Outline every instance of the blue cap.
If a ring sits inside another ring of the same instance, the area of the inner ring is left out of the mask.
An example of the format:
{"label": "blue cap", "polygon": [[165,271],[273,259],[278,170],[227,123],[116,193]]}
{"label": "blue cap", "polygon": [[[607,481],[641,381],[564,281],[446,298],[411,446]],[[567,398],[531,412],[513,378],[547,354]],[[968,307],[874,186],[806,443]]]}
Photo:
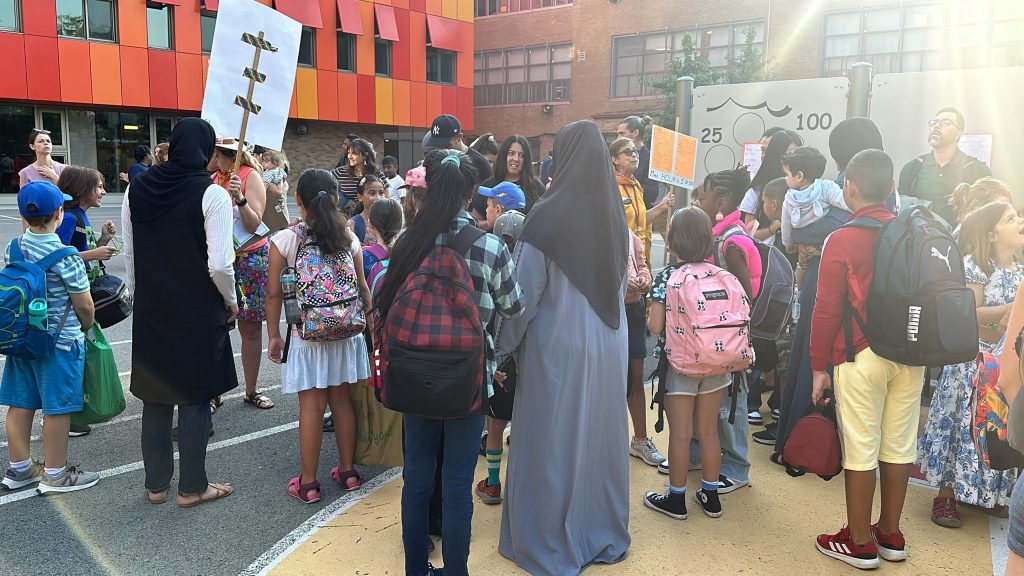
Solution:
{"label": "blue cap", "polygon": [[21,215],[25,217],[48,217],[62,207],[65,202],[71,201],[72,197],[65,194],[53,183],[46,181],[34,181],[21,188],[18,194],[18,204]]}
{"label": "blue cap", "polygon": [[520,186],[514,183],[505,181],[491,188],[481,186],[477,189],[481,195],[492,198],[507,210],[520,210],[526,208],[526,200],[525,195]]}

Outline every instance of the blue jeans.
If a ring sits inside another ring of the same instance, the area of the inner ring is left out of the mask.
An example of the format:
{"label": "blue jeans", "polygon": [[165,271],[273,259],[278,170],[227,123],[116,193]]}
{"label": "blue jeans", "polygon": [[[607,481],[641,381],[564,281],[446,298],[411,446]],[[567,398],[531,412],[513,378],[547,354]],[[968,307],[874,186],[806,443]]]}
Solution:
{"label": "blue jeans", "polygon": [[[747,414],[744,410],[747,404],[747,394],[741,386],[737,398],[737,407],[733,424],[729,424],[728,420],[732,401],[728,388],[723,395],[718,423],[718,433],[723,455],[720,473],[730,479],[748,482],[750,465],[748,458],[748,445],[749,425]],[[695,439],[691,439],[690,460],[691,467],[700,465],[701,461],[699,445]]]}
{"label": "blue jeans", "polygon": [[472,494],[473,478],[478,458],[479,444],[484,422],[483,413],[478,413],[463,418],[443,420],[423,418],[406,414],[403,418],[405,445],[404,468],[404,482],[401,511],[405,556],[406,576],[424,576],[427,572],[427,551],[429,506],[434,487],[438,452],[443,449],[444,455],[441,474],[443,488],[442,525],[444,575],[449,576],[468,576],[468,564],[473,506]]}

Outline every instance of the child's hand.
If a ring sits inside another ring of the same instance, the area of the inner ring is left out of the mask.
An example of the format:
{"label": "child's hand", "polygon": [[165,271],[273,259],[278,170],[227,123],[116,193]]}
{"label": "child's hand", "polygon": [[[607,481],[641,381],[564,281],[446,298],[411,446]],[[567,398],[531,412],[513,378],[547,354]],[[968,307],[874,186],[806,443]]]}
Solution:
{"label": "child's hand", "polygon": [[832,382],[831,378],[827,372],[818,372],[813,372],[812,389],[812,405],[818,405],[825,406],[831,401],[825,397],[825,392],[832,389]]}
{"label": "child's hand", "polygon": [[268,357],[274,364],[281,364],[284,346],[284,339],[279,335],[270,338],[268,345]]}
{"label": "child's hand", "polygon": [[115,235],[117,230],[115,224],[109,220],[103,224],[100,241],[107,241]]}

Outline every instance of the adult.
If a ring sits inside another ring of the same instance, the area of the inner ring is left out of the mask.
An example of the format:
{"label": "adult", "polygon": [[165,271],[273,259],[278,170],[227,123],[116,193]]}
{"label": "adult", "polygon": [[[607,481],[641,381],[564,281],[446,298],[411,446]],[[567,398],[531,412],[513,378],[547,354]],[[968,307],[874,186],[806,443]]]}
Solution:
{"label": "adult", "polygon": [[[622,120],[617,127],[617,138],[628,138],[633,141],[634,146],[638,153],[638,165],[636,169],[636,178],[644,190],[644,198],[646,206],[654,206],[657,202],[660,193],[658,183],[648,177],[650,165],[650,150],[646,145],[646,132],[653,122],[652,118],[646,115],[642,116],[633,115]],[[661,226],[661,230],[665,231],[665,226]]]}
{"label": "adult", "polygon": [[[443,518],[442,522],[444,575],[467,576],[473,507],[472,485],[484,420],[482,410],[461,418],[433,419],[407,414],[403,415],[404,435],[404,481],[401,517],[407,575],[439,574],[428,563],[428,510],[434,489],[438,455],[443,453]],[[431,153],[425,160],[426,182],[429,189],[417,216],[399,238],[390,255],[390,262],[375,303],[376,327],[386,323],[391,305],[403,284],[436,245],[445,245],[474,220],[465,210],[477,184],[474,165],[468,155],[452,150],[440,150]],[[486,326],[498,316],[511,317],[523,311],[522,293],[516,281],[514,266],[502,240],[486,233],[474,242],[464,257],[473,281],[473,298],[479,309],[481,323]],[[486,337],[487,355],[484,382],[490,383],[496,371],[492,338]]]}
{"label": "adult", "polygon": [[920,199],[929,202],[931,210],[950,224],[956,223],[956,214],[948,198],[959,183],[971,184],[980,178],[991,175],[990,169],[984,162],[963,152],[958,145],[965,128],[965,116],[955,107],[944,107],[937,111],[933,119],[928,122],[928,141],[931,151],[906,163],[900,171],[897,188],[899,194]]}
{"label": "adult", "polygon": [[[527,215],[534,204],[544,192],[544,188],[533,173],[531,148],[526,138],[519,135],[512,135],[507,138],[499,148],[493,177],[481,181],[481,186],[492,188],[504,181],[516,183],[523,191],[526,197],[526,208],[522,211]],[[486,219],[486,197],[476,194],[471,205],[473,215],[484,227]]]}
{"label": "adult", "polygon": [[498,148],[494,135],[491,133],[485,133],[480,136],[471,143],[470,147],[482,155],[488,162],[492,169],[497,158]]}
{"label": "adult", "polygon": [[[991,510],[1005,509],[1010,500],[1010,493],[1017,476],[1017,470],[995,471],[985,465],[970,435],[976,421],[971,406],[977,369],[975,361],[945,367],[932,395],[928,417],[918,444],[917,462],[929,483],[940,487],[932,505],[932,521],[941,526],[957,528],[961,525],[957,502]],[[999,326],[1010,312],[1018,288],[1024,279],[1024,269],[1017,262],[1016,255],[1024,245],[1024,222],[1008,202],[994,202],[974,210],[964,220],[957,241],[964,256],[963,264],[967,286],[975,292],[980,349],[994,354],[1005,332]]]}
{"label": "adult", "polygon": [[141,174],[126,193],[122,207],[126,281],[134,296],[131,393],[143,401],[142,444],[147,496],[152,504],[166,501],[173,473],[174,451],[171,430],[174,408],[178,407],[180,470],[177,502],[187,508],[231,495],[232,486],[208,482],[205,465],[208,434],[211,427],[210,400],[238,386],[227,325],[238,314],[233,267],[234,253],[231,234],[232,210],[229,193],[211,181],[207,168],[215,143],[215,132],[208,122],[195,118],[185,118],[172,131],[169,161]]}
{"label": "adult", "polygon": [[348,153],[352,143],[361,137],[353,133],[348,133],[343,140],[341,146],[341,154],[338,161],[335,166],[335,169],[348,165]]}
{"label": "adult", "polygon": [[157,144],[157,145],[154,149],[154,164],[158,165],[168,160],[168,156],[169,144],[165,142]]}
{"label": "adult", "polygon": [[[770,245],[773,244],[775,235],[781,228],[781,221],[768,219],[762,207],[761,195],[768,182],[786,176],[781,162],[784,155],[803,145],[803,139],[794,131],[778,128],[769,128],[761,138],[761,164],[751,181],[751,185],[745,194],[739,206],[747,227],[753,229],[753,238]],[[756,229],[753,228],[756,221]]]}
{"label": "adult", "polygon": [[33,129],[30,133],[28,140],[29,147],[35,155],[35,161],[19,171],[20,188],[33,181],[47,181],[55,184],[66,165],[54,161],[51,156],[52,142],[49,131],[41,129]]}
{"label": "adult", "polygon": [[635,147],[635,142],[628,138],[623,137],[617,139],[609,146],[609,150],[628,226],[643,242],[646,260],[650,265],[652,237],[650,221],[668,212],[673,206],[675,196],[670,193],[659,203],[648,210],[642,186],[635,175],[639,164],[639,149]]}
{"label": "adult", "polygon": [[628,231],[604,137],[595,123],[584,119],[561,128],[553,144],[552,185],[528,218],[516,251],[517,271],[527,305],[523,315],[498,325],[498,359],[518,351],[518,379],[513,421],[530,424],[517,427],[508,465],[499,552],[531,574],[578,574],[591,563],[613,563],[622,560],[629,546],[629,470],[623,382],[627,375],[625,313]]}
{"label": "adult", "polygon": [[135,148],[134,153],[135,163],[129,169],[127,173],[119,173],[120,180],[129,183],[137,176],[147,170],[154,162],[154,155],[149,146],[140,145]]}
{"label": "adult", "polygon": [[[261,409],[274,408],[274,402],[256,388],[262,355],[263,328],[269,259],[269,246],[265,238],[236,251],[234,274],[240,297],[237,325],[241,339],[241,356],[245,386],[244,402]],[[242,159],[237,173],[232,173],[238,151],[238,141],[229,137],[219,137],[209,164],[213,181],[228,191],[234,208],[233,212],[237,225],[250,234],[255,233],[261,224],[267,201],[267,191],[261,176],[261,167],[248,151],[241,150]]]}
{"label": "adult", "polygon": [[394,156],[386,155],[382,160],[381,169],[387,180],[384,181],[388,197],[400,202],[404,195],[400,187],[404,185],[404,179],[398,175],[398,160]]}
{"label": "adult", "polygon": [[[1019,451],[1024,450],[1024,397],[1018,398],[1022,377],[1021,356],[1017,341],[1024,328],[1024,283],[1018,289],[1009,317],[1006,333],[1009,337],[999,358],[999,370],[998,388],[1003,394],[1010,407],[1007,422],[1007,439],[1011,447]],[[1024,576],[1024,483],[1019,491],[1016,487],[1012,492],[1009,515],[1009,526],[1007,542],[1010,553],[1008,557],[1006,575],[1011,576]]]}
{"label": "adult", "polygon": [[376,160],[376,153],[372,144],[364,139],[355,138],[347,148],[346,164],[335,168],[332,173],[338,181],[339,191],[345,197],[341,204],[348,204],[342,207],[351,217],[362,211],[363,205],[357,200],[359,183],[363,176],[370,174],[378,176],[382,181],[386,180],[384,174],[378,171]]}
{"label": "adult", "polygon": [[[454,116],[445,114],[437,117],[433,120],[431,128],[424,141],[426,145],[425,149],[452,149],[468,155],[471,159],[476,170],[478,182],[482,184],[491,180],[493,174],[492,165],[482,153],[466,145],[463,140],[463,135],[460,121]],[[484,209],[477,214],[476,210],[477,206],[474,199],[474,216],[482,229],[489,230],[486,220],[486,198],[483,202]]]}

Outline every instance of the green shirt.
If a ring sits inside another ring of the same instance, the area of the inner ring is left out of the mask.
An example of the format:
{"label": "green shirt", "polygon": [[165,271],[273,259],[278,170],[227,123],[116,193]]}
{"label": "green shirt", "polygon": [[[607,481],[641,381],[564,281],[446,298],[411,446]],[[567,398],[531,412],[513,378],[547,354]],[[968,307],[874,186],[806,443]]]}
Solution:
{"label": "green shirt", "polygon": [[932,210],[954,227],[958,219],[953,207],[949,202],[949,198],[956,186],[964,182],[973,184],[979,178],[992,175],[989,167],[976,158],[968,155],[957,148],[950,162],[941,167],[934,158],[934,154],[930,153],[910,161],[901,170],[898,183],[899,194],[916,197],[932,202]]}

